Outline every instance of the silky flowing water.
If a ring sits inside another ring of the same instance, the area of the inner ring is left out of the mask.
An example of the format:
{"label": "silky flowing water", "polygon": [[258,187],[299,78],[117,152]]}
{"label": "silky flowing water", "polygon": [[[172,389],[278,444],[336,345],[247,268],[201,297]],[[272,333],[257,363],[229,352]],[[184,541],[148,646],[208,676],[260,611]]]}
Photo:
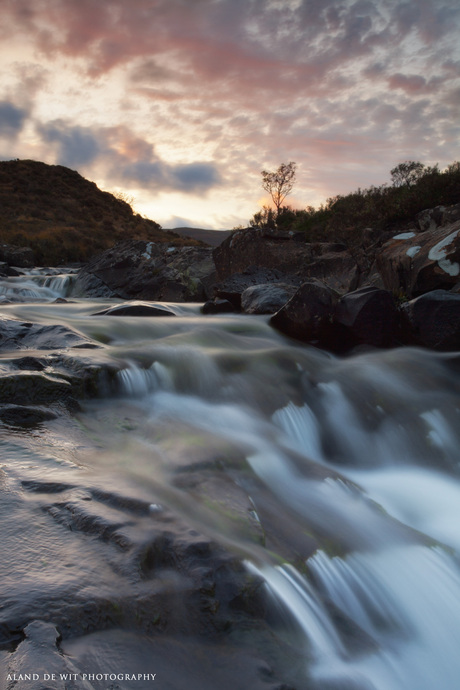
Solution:
{"label": "silky flowing water", "polygon": [[[169,509],[238,557],[250,575],[264,580],[271,611],[266,615],[274,635],[296,650],[301,662],[290,681],[297,689],[457,690],[460,682],[460,449],[460,356],[409,348],[368,352],[341,359],[284,338],[269,327],[268,318],[239,315],[202,316],[199,305],[170,304],[176,317],[92,316],[115,302],[71,296],[73,277],[36,275],[3,280],[0,288],[2,316],[40,324],[65,324],[97,342],[101,348],[78,352],[90,365],[92,360],[111,362],[117,370],[110,385],[101,385],[96,399],[82,401],[76,414],[26,430],[0,424],[4,504],[2,612],[10,627],[16,611],[29,604],[42,586],[51,589],[56,603],[83,588],[105,590],[115,577],[107,561],[99,557],[100,541],[56,539],[47,514],[39,511],[33,494],[20,496],[7,488],[33,481],[78,483],[85,472],[92,487],[149,502],[152,516]],[[159,634],[158,644],[168,661],[156,683],[159,688],[227,687],[215,664],[206,664],[207,681],[197,681],[197,637],[180,636],[170,648]],[[247,520],[224,510],[216,497],[175,483],[177,468],[209,466],[217,461],[220,485],[232,484],[248,496]],[[144,667],[151,648],[145,640],[133,642],[127,630],[125,641],[94,638],[92,660],[100,654]],[[80,643],[63,641],[64,652],[78,657]],[[254,687],[240,678],[232,687]],[[268,680],[266,688],[290,687]],[[58,296],[67,296],[68,303],[53,303]],[[152,687],[122,683],[113,687]]]}

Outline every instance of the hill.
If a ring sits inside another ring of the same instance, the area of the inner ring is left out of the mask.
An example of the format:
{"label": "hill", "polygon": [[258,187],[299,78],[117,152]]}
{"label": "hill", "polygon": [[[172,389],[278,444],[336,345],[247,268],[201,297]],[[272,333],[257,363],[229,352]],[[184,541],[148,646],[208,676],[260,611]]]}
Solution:
{"label": "hill", "polygon": [[219,246],[231,233],[231,231],[223,230],[222,231],[216,230],[187,227],[180,227],[178,228],[174,228],[173,232],[178,234],[182,237],[186,237],[203,242],[213,247]]}
{"label": "hill", "polygon": [[34,252],[36,263],[53,265],[66,262],[84,262],[97,253],[101,252],[123,239],[138,239],[180,245],[198,245],[199,241],[184,238],[170,231],[163,231],[158,223],[135,214],[129,204],[108,192],[101,191],[95,183],[87,180],[75,171],[60,165],[52,165],[30,160],[0,161],[0,243],[31,247]]}

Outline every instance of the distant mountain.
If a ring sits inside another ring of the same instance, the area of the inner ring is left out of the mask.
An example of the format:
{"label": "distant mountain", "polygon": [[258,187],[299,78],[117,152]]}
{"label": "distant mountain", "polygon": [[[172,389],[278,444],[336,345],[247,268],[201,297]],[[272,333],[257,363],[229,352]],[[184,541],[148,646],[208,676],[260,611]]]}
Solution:
{"label": "distant mountain", "polygon": [[232,232],[228,230],[215,230],[186,227],[180,227],[178,228],[174,228],[173,232],[178,234],[183,237],[188,237],[205,243],[213,247],[219,246]]}
{"label": "distant mountain", "polygon": [[83,178],[78,172],[62,166],[29,160],[0,161],[0,243],[32,247],[37,264],[53,265],[66,262],[82,262],[113,245],[123,239],[139,239],[181,245],[199,245],[197,240],[185,238],[170,231],[163,231],[158,223],[135,214],[129,204],[98,188],[96,184]]}

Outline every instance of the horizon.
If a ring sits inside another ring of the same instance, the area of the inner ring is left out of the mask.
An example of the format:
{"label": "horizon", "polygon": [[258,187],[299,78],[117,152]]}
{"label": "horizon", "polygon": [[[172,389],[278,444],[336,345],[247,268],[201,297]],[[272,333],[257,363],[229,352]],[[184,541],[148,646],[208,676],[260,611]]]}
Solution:
{"label": "horizon", "polygon": [[132,0],[129,5],[121,0],[102,5],[96,0],[17,0],[2,6],[2,75],[0,79],[0,159],[34,159],[70,167],[97,184],[101,189],[134,197],[133,210],[160,223],[166,229],[185,227],[220,230],[248,224],[253,214],[269,201],[261,186],[261,169],[273,170],[291,160],[297,163],[297,182],[286,203],[297,208],[317,207],[329,197],[390,182],[390,169],[408,159],[443,168],[460,157],[460,9],[454,0],[378,0],[291,0],[279,1],[207,0],[189,6],[178,0]]}

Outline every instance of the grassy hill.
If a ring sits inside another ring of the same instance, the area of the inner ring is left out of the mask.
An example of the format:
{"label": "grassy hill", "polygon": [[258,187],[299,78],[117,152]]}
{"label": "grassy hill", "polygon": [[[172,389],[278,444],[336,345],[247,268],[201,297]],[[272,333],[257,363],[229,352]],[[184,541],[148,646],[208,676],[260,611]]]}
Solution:
{"label": "grassy hill", "polygon": [[220,245],[231,233],[231,231],[223,230],[216,230],[188,227],[180,227],[174,228],[173,232],[178,234],[182,237],[186,237],[203,242],[213,247]]}
{"label": "grassy hill", "polygon": [[77,172],[66,167],[29,160],[0,161],[0,243],[32,247],[37,264],[58,264],[66,262],[84,262],[95,254],[108,248],[123,239],[139,239],[181,245],[195,245],[201,242],[182,237],[170,231],[163,231],[158,223],[135,214],[128,203],[117,198],[108,192],[101,191],[94,182],[88,181]]}

